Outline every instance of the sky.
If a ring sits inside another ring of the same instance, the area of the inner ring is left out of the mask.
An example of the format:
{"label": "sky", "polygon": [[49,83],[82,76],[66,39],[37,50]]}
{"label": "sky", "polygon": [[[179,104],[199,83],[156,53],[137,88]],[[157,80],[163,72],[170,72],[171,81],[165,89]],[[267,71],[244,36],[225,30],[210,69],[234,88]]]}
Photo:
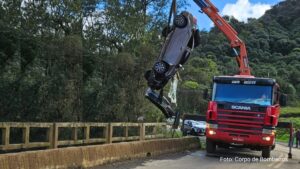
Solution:
{"label": "sky", "polygon": [[[233,16],[240,21],[242,21],[247,22],[247,18],[258,18],[262,16],[265,12],[265,11],[269,9],[274,5],[284,0],[211,0],[211,2],[219,9],[221,16],[226,15]],[[199,29],[202,30],[202,29],[209,30],[213,25],[212,21],[205,15],[207,14],[201,13],[199,12],[200,8],[191,0],[190,6],[185,10],[189,11],[197,18],[198,22]]]}

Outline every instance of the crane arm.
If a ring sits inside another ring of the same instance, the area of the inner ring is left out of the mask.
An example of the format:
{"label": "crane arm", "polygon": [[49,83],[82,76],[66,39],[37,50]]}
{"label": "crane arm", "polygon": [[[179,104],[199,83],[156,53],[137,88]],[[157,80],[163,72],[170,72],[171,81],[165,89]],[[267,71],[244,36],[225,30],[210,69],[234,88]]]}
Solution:
{"label": "crane arm", "polygon": [[211,0],[194,0],[194,1],[201,9],[214,23],[218,28],[220,30],[221,30],[230,42],[230,45],[234,52],[236,56],[236,58],[239,68],[239,74],[242,75],[251,75],[251,73],[248,61],[246,47],[244,42],[240,39],[239,40],[238,34],[227,21],[218,14],[219,10],[209,1]]}

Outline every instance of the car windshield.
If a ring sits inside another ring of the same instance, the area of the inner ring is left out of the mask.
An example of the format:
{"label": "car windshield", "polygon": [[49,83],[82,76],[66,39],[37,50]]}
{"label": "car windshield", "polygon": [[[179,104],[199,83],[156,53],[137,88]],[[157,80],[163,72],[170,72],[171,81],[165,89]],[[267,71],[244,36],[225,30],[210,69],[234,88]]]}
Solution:
{"label": "car windshield", "polygon": [[257,104],[265,106],[268,106],[272,104],[272,86],[263,86],[251,85],[231,84],[227,84],[215,83],[214,88],[215,92],[214,90],[213,100],[216,101],[229,102],[240,103]]}
{"label": "car windshield", "polygon": [[205,125],[205,122],[199,121],[192,121],[193,125]]}

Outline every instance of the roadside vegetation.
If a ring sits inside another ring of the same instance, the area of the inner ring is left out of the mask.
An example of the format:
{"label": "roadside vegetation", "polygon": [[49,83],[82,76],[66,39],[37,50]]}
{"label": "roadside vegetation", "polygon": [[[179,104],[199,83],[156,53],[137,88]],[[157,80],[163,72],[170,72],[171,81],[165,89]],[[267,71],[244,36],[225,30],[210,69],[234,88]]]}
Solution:
{"label": "roadside vegetation", "polygon": [[[289,115],[298,114],[299,116],[297,117],[281,117],[280,116],[279,121],[286,122],[292,122],[295,129],[300,129],[300,111],[300,107],[286,107],[281,109],[281,115]],[[289,140],[290,134],[288,129],[277,129],[277,134],[276,132],[277,140],[277,141],[286,142],[290,141]]]}

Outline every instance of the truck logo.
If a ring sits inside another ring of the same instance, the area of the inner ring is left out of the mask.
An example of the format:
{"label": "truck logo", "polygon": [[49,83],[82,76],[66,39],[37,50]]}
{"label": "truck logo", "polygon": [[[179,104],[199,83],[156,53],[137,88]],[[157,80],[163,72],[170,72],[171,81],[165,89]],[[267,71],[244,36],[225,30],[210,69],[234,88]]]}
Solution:
{"label": "truck logo", "polygon": [[238,110],[249,110],[247,111],[251,110],[251,107],[247,106],[243,106],[233,105],[232,104],[231,109]]}

